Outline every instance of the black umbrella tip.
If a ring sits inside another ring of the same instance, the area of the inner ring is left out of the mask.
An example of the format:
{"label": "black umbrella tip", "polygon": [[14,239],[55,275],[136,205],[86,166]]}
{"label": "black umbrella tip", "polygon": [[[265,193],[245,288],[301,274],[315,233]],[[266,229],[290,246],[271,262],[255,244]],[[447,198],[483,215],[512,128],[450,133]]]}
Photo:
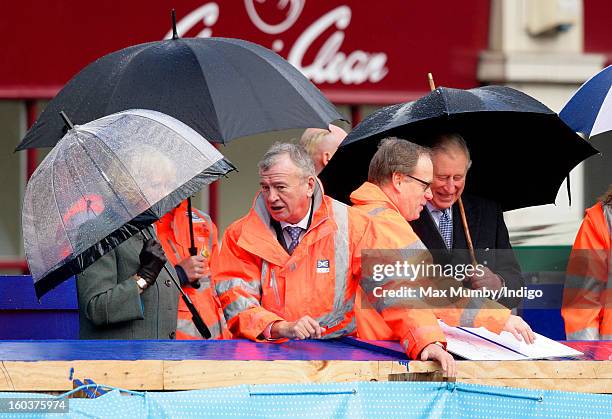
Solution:
{"label": "black umbrella tip", "polygon": [[173,34],[172,39],[177,39],[179,38],[176,26],[176,16],[175,9],[172,9],[171,12],[172,26]]}
{"label": "black umbrella tip", "polygon": [[70,120],[64,111],[60,111],[59,113],[62,118],[63,119],[65,124],[69,129],[73,129],[74,127],[74,125]]}

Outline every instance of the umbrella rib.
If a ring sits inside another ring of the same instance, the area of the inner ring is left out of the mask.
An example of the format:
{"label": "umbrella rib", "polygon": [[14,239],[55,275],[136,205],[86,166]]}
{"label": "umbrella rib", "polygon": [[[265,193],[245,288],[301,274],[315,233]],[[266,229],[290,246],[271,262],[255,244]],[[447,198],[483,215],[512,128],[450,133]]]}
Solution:
{"label": "umbrella rib", "polygon": [[53,198],[57,212],[59,218],[62,224],[63,230],[67,240],[70,244],[72,246],[70,239],[66,231],[66,226],[62,217],[57,198],[55,191],[54,182],[54,178],[55,164],[57,157],[59,153],[55,152],[51,166],[51,172],[50,176],[51,180],[51,189],[53,193]]}
{"label": "umbrella rib", "polygon": [[[216,125],[219,129],[219,134],[223,137],[224,133],[221,130],[221,126],[219,116],[216,108],[213,103],[212,109],[214,113]],[[188,43],[184,43],[185,47],[189,50],[190,55],[194,58],[195,62],[202,68],[200,61],[197,55]],[[209,85],[207,81],[206,75],[203,71],[199,72],[204,80],[204,83],[207,87],[209,95],[212,102],[212,93],[210,90]],[[226,142],[225,138],[220,138],[221,141],[224,145]]]}
{"label": "umbrella rib", "polygon": [[[253,57],[267,66],[276,70],[281,74],[283,81],[290,84],[295,88],[298,84],[289,83],[289,79],[295,79],[291,73],[280,67],[274,66],[271,62],[261,55],[254,52],[252,50],[236,44],[232,42],[227,42],[227,43],[242,49]],[[227,65],[234,69],[241,79],[245,81],[248,86],[252,89],[253,84],[249,78],[244,76],[242,71],[238,71],[242,69],[242,68],[235,65],[221,54],[219,55]],[[310,91],[299,88],[300,93],[297,99],[303,104],[306,109],[311,108],[310,104],[304,99],[303,95],[307,93],[314,103],[316,103]],[[266,106],[258,100],[262,112],[265,119],[268,123],[272,123],[273,121],[265,110]],[[323,120],[320,114],[323,113],[320,108],[315,111],[317,117]],[[260,132],[254,132],[248,135],[253,135],[268,132],[266,129]],[[218,122],[219,118],[216,107],[214,109]],[[258,99],[256,94],[251,97]],[[309,128],[307,127],[293,127],[296,128]],[[222,128],[221,124],[217,125]],[[224,138],[224,143],[226,142]]]}
{"label": "umbrella rib", "polygon": [[[79,143],[107,184],[112,192],[115,196],[128,215],[132,217],[132,215],[129,210],[110,183],[110,181],[104,172],[98,165],[81,142]],[[111,149],[102,141],[95,135],[93,135],[97,142],[102,145],[102,148],[106,150],[113,155],[114,159],[119,163],[126,173],[130,174],[129,176],[136,186],[142,198],[147,204],[150,208],[151,205],[146,198],[142,192],[140,187],[131,175],[127,168],[119,158],[115,152]]]}
{"label": "umbrella rib", "polygon": [[[165,128],[175,133],[179,137],[184,139],[186,143],[188,143],[192,149],[196,151],[202,156],[205,154],[193,144],[189,138],[185,134],[180,132],[172,126],[165,124],[167,123],[161,123]],[[160,121],[155,119],[151,116],[142,114],[138,114],[138,116],[157,123],[160,123]],[[223,155],[215,149],[218,154],[219,158],[217,160],[209,162],[211,166],[212,165],[219,161],[223,159]],[[201,135],[194,130],[194,133],[199,136]],[[209,141],[203,137],[201,137],[209,143]],[[127,171],[127,168],[122,164],[122,165]]]}

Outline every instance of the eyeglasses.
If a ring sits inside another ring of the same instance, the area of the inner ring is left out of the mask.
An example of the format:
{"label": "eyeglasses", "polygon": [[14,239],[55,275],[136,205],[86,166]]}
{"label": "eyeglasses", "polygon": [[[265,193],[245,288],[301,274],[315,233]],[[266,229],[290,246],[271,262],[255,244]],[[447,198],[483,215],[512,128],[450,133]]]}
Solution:
{"label": "eyeglasses", "polygon": [[417,181],[423,185],[424,187],[423,191],[425,192],[426,191],[431,188],[431,182],[427,182],[421,179],[408,174],[403,174],[406,176]]}

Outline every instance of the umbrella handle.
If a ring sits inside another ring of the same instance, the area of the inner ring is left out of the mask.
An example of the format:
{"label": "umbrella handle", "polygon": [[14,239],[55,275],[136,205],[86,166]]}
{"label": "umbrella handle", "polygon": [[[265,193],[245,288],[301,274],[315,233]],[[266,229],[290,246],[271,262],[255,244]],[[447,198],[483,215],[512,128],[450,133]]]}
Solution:
{"label": "umbrella handle", "polygon": [[433,91],[436,89],[432,73],[431,72],[427,74],[427,76],[429,84],[430,90]]}
{"label": "umbrella handle", "polygon": [[[457,202],[458,202],[461,218],[462,223],[466,237],[467,245],[470,256],[471,261],[474,267],[477,265],[477,262],[471,237],[469,230],[464,208],[461,198],[459,197]],[[432,73],[428,73],[427,76],[429,84],[431,91],[434,91],[436,89]]]}
{"label": "umbrella handle", "polygon": [[477,261],[475,255],[473,244],[467,221],[463,204],[461,198],[459,197],[457,202],[458,202],[461,218],[462,223],[466,237],[467,245],[470,256],[471,261],[473,266],[477,266]]}
{"label": "umbrella handle", "polygon": [[[192,204],[191,197],[187,197],[187,213],[189,229],[190,240],[189,255],[193,256],[197,255],[198,251],[195,246],[194,237],[193,223],[192,212],[193,214],[192,208]],[[189,283],[195,289],[199,289],[201,285],[199,281],[200,280]]]}
{"label": "umbrella handle", "polygon": [[[192,316],[192,320],[198,331],[204,339],[209,339],[211,335],[210,331],[202,319],[202,318],[197,309],[190,298],[184,291],[177,280],[168,268],[167,262],[163,267],[180,293],[182,298],[190,312]],[[142,230],[142,233],[145,239],[149,239],[153,237],[148,235],[146,230]]]}

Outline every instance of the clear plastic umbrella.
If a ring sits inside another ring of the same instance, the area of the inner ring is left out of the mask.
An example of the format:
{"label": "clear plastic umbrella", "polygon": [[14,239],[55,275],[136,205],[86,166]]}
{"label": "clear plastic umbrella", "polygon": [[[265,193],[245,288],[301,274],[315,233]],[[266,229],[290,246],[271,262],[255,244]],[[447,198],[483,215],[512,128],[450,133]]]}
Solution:
{"label": "clear plastic umbrella", "polygon": [[72,275],[80,272],[118,245],[149,225],[198,190],[234,169],[233,165],[198,133],[183,123],[165,114],[148,110],[127,110],[70,129],[39,166],[27,184],[24,201],[22,219],[25,251],[38,298]]}

